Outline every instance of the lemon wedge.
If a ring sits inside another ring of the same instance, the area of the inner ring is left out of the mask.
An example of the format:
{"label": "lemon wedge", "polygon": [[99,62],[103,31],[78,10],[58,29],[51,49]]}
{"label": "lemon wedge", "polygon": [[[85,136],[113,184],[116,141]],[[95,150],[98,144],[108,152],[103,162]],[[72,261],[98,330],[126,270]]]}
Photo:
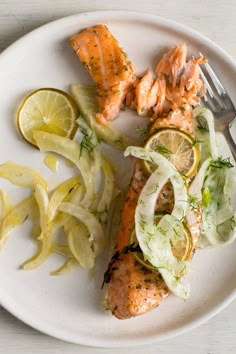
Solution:
{"label": "lemon wedge", "polygon": [[33,132],[38,130],[59,135],[60,136],[72,138],[76,131],[77,127],[78,109],[72,98],[65,92],[57,89],[49,88],[42,88],[29,94],[25,99],[18,112],[17,122],[20,133],[25,140],[37,147],[37,145],[33,137]]}
{"label": "lemon wedge", "polygon": [[[172,128],[166,128],[158,130],[154,135],[150,137],[145,146],[145,148],[154,151],[156,151],[164,155],[176,168],[181,174],[187,177],[192,177],[197,171],[200,159],[200,155],[198,146],[192,137],[186,133],[182,131]],[[144,163],[145,169],[148,174],[151,174],[156,168],[156,166],[150,162],[145,160]]]}

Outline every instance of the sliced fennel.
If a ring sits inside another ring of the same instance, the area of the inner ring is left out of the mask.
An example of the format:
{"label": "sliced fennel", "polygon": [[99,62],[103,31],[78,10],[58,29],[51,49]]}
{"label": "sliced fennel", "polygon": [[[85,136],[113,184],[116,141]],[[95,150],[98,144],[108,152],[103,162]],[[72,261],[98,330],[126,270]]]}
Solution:
{"label": "sliced fennel", "polygon": [[206,172],[202,188],[202,228],[199,243],[200,247],[204,247],[207,245],[223,245],[231,243],[236,237],[236,230],[235,226],[236,222],[236,215],[232,205],[231,194],[233,190],[232,187],[236,180],[235,177],[235,171],[228,159],[223,159],[220,157],[215,160],[211,160]]}
{"label": "sliced fennel", "polygon": [[79,264],[77,260],[73,257],[69,257],[69,258],[65,260],[61,267],[60,267],[56,270],[50,273],[50,274],[55,276],[57,275],[61,275],[70,271],[73,269],[74,269],[79,266]]}
{"label": "sliced fennel", "polygon": [[[182,298],[187,298],[188,294],[188,287],[183,284],[182,276],[186,274],[188,267],[188,262],[184,261],[180,261],[173,255],[170,241],[173,232],[179,233],[180,237],[184,237],[184,226],[182,222],[187,210],[188,202],[188,198],[184,180],[172,164],[162,155],[156,152],[147,150],[143,148],[133,147],[128,147],[125,152],[125,156],[132,155],[136,157],[150,161],[158,166],[144,186],[141,192],[135,214],[135,229],[137,238],[145,258],[161,273],[169,289],[176,295]],[[154,215],[155,211],[156,201],[161,190],[170,178],[174,190],[175,202],[172,214],[163,216],[160,221],[156,224]]]}
{"label": "sliced fennel", "polygon": [[195,120],[195,130],[196,140],[200,142],[201,146],[202,157],[202,161],[203,161],[210,156],[214,159],[218,157],[218,148],[216,142],[216,135],[214,125],[214,117],[211,111],[208,109],[204,107],[199,106],[193,110],[193,117]]}
{"label": "sliced fennel", "polygon": [[3,218],[0,225],[0,250],[1,250],[7,240],[9,234],[15,227],[20,225],[28,218],[34,221],[35,221],[37,213],[37,204],[32,196],[30,196],[11,208],[10,209]]}
{"label": "sliced fennel", "polygon": [[112,168],[109,163],[108,163],[104,157],[102,157],[101,166],[103,172],[104,178],[104,185],[102,193],[100,199],[97,204],[95,209],[92,210],[92,213],[96,216],[97,216],[101,223],[105,223],[107,221],[108,211],[111,205],[115,192],[115,181],[114,174]]}
{"label": "sliced fennel", "polygon": [[76,186],[80,185],[80,180],[78,176],[74,176],[70,178],[61,183],[55,190],[50,199],[48,207],[48,217],[49,221],[51,221],[55,218],[58,208],[63,200],[71,193]]}
{"label": "sliced fennel", "polygon": [[65,202],[60,205],[59,210],[70,215],[75,217],[83,223],[87,228],[90,234],[90,239],[93,245],[93,248],[96,256],[99,256],[103,251],[105,247],[105,238],[103,229],[101,225],[97,219],[90,211],[85,209],[84,207],[67,202]]}
{"label": "sliced fennel", "polygon": [[96,98],[96,90],[95,86],[86,86],[78,84],[73,84],[70,88],[71,93],[77,104],[81,113],[89,126],[96,134],[99,138],[110,145],[114,146],[115,148],[123,150],[127,147],[130,143],[127,138],[112,126],[109,122],[105,125],[99,124],[96,120],[96,114],[98,110]]}
{"label": "sliced fennel", "polygon": [[73,226],[69,232],[68,231],[67,238],[69,247],[74,257],[79,263],[82,267],[89,270],[93,268],[94,268],[95,262],[95,253],[92,248],[92,243],[90,239],[89,238],[89,234],[88,230],[83,224],[79,223],[77,223],[77,224]]}
{"label": "sliced fennel", "polygon": [[11,208],[10,202],[9,202],[7,194],[4,190],[0,190],[0,209],[1,211],[0,216],[1,214],[0,218],[1,220],[7,215]]}
{"label": "sliced fennel", "polygon": [[[235,219],[235,212],[232,205],[231,194],[234,188],[235,174],[235,170],[230,162],[229,158],[223,159],[219,154],[216,142],[216,137],[214,125],[214,117],[211,111],[204,107],[198,107],[193,110],[193,115],[195,119],[196,127],[195,131],[197,140],[199,140],[201,145],[202,159],[203,162],[198,173],[190,186],[189,193],[197,197],[202,206],[202,224],[201,233],[199,241],[199,245],[201,248],[218,245],[224,245],[230,243],[236,238]],[[193,212],[189,211],[186,217],[188,221],[194,218]]]}
{"label": "sliced fennel", "polygon": [[80,145],[82,148],[82,154],[84,149],[88,151],[93,159],[94,165],[94,173],[97,175],[102,172],[103,176],[103,188],[102,192],[98,194],[97,198],[95,198],[91,206],[91,210],[93,214],[97,216],[99,220],[104,224],[107,220],[108,210],[110,207],[112,200],[114,196],[115,188],[115,180],[113,168],[112,169],[111,165],[102,154],[100,148],[99,140],[95,133],[81,117],[77,121],[79,128],[83,135]]}
{"label": "sliced fennel", "polygon": [[41,151],[46,152],[51,151],[63,156],[74,163],[81,173],[86,190],[86,192],[82,202],[84,206],[89,207],[95,196],[95,177],[93,171],[93,165],[91,162],[91,158],[86,149],[82,155],[81,152],[80,145],[71,139],[62,137],[57,135],[39,131],[35,131],[33,135],[36,142],[38,146]]}
{"label": "sliced fennel", "polygon": [[28,167],[11,162],[6,162],[0,165],[0,177],[6,179],[13,184],[20,187],[27,188],[34,188],[35,185],[38,184],[42,185],[45,189],[46,191],[48,188],[47,183],[40,174],[36,171]]}
{"label": "sliced fennel", "polygon": [[50,227],[48,217],[48,208],[49,202],[48,195],[44,188],[39,184],[38,183],[35,187],[35,190],[34,195],[36,200],[38,204],[40,215],[40,225],[42,232],[41,236],[38,238],[42,238],[44,233],[49,231],[48,228]]}
{"label": "sliced fennel", "polygon": [[24,262],[22,266],[24,270],[31,270],[37,268],[45,262],[53,251],[53,247],[55,247],[55,243],[53,241],[53,235],[56,230],[67,222],[69,218],[63,215],[56,217],[59,206],[62,202],[70,193],[76,185],[78,185],[79,181],[78,177],[72,177],[60,184],[55,190],[49,200],[46,192],[42,186],[37,185],[35,191],[35,198],[38,204],[40,216],[40,222],[41,232],[38,238],[38,244],[39,248],[34,256]]}
{"label": "sliced fennel", "polygon": [[52,241],[51,250],[52,253],[56,253],[62,256],[70,258],[70,257],[73,258],[73,255],[68,245],[69,244],[65,244]]}

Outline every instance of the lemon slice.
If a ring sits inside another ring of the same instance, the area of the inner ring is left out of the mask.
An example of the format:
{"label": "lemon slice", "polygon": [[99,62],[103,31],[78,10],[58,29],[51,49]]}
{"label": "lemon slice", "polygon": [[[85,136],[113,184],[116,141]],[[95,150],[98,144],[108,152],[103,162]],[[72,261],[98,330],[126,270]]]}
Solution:
{"label": "lemon slice", "polygon": [[33,92],[26,97],[18,112],[17,122],[19,130],[23,138],[28,142],[36,146],[37,146],[33,136],[34,131],[38,130],[56,134],[60,136],[73,138],[77,128],[76,120],[78,117],[78,110],[72,98],[68,94],[63,91],[51,88],[43,88]]}
{"label": "lemon slice", "polygon": [[[196,143],[192,137],[186,133],[176,129],[172,128],[165,128],[157,131],[155,134],[150,137],[145,146],[145,148],[158,152],[165,156],[176,168],[181,174],[187,177],[192,177],[197,171],[200,159],[199,149]],[[156,166],[148,161],[144,160],[144,165],[146,170],[150,175],[156,168]]]}
{"label": "lemon slice", "polygon": [[[185,223],[184,226],[184,237],[180,237],[174,233],[170,240],[172,252],[175,257],[179,260],[189,260],[191,257],[193,245],[192,238],[190,231],[186,225]],[[143,253],[141,251],[139,252],[134,252],[133,255],[136,260],[142,265],[146,268],[151,270],[155,270],[155,268],[149,261],[144,259]],[[130,244],[134,243],[138,243],[136,236],[134,228],[131,233],[130,240]],[[165,216],[165,212],[157,212],[155,218],[156,222],[157,222],[161,219],[164,214]]]}
{"label": "lemon slice", "polygon": [[185,261],[190,259],[191,257],[193,246],[192,237],[189,228],[185,225],[187,224],[183,224],[184,226],[184,237],[178,237],[178,235],[174,234],[173,235],[170,241],[173,255],[179,260],[183,260]]}

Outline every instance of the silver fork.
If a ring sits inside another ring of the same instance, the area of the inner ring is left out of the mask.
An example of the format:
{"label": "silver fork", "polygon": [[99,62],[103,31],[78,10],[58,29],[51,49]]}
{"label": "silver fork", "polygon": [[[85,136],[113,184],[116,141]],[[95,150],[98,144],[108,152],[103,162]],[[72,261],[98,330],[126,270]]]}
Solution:
{"label": "silver fork", "polygon": [[[233,103],[228,94],[226,90],[213,70],[208,62],[202,65],[202,70],[200,67],[200,74],[205,84],[207,90],[206,94],[202,99],[203,104],[213,112],[215,119],[215,127],[216,131],[221,132],[224,136],[228,144],[234,159],[236,162],[236,146],[235,142],[230,133],[230,129],[236,117],[236,110]],[[201,57],[203,55],[200,53]]]}

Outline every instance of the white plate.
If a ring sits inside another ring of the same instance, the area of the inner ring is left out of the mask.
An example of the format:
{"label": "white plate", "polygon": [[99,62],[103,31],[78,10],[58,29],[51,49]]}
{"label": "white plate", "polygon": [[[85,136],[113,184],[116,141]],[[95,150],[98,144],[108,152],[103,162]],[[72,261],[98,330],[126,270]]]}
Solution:
{"label": "white plate", "polygon": [[[11,237],[0,255],[0,304],[25,323],[43,332],[64,340],[91,346],[120,347],[145,344],[165,339],[193,328],[214,315],[235,298],[236,282],[236,243],[222,250],[198,251],[194,257],[190,279],[191,285],[191,296],[187,303],[171,295],[158,309],[139,317],[124,321],[119,321],[103,310],[99,302],[100,290],[105,263],[101,263],[94,279],[90,279],[83,270],[79,269],[66,275],[56,277],[50,276],[49,272],[59,266],[62,261],[61,257],[53,256],[38,270],[28,272],[20,270],[19,265],[34,252],[34,245],[28,240],[26,226],[24,226]],[[128,12],[109,11],[82,14],[62,19],[37,29],[16,42],[0,56],[0,95],[1,99],[0,112],[0,163],[9,160],[29,165],[37,169],[55,185],[56,177],[43,166],[43,155],[22,141],[16,129],[15,114],[18,106],[25,94],[40,87],[50,86],[67,90],[71,82],[88,82],[89,78],[69,46],[67,38],[86,27],[99,23],[106,24],[128,54],[135,66],[137,73],[141,73],[149,66],[153,68],[164,51],[170,46],[186,41],[191,53],[203,52],[221,75],[224,82],[233,99],[236,100],[235,88],[236,66],[232,59],[225,52],[203,36],[181,25],[154,16]],[[140,120],[136,120],[127,110],[117,122],[123,129],[133,131]],[[120,176],[128,172],[124,181],[128,182],[131,171],[127,162],[120,165]],[[20,192],[8,184],[1,181],[1,186],[10,191],[12,198]],[[65,176],[65,166],[61,162],[60,173]]]}

